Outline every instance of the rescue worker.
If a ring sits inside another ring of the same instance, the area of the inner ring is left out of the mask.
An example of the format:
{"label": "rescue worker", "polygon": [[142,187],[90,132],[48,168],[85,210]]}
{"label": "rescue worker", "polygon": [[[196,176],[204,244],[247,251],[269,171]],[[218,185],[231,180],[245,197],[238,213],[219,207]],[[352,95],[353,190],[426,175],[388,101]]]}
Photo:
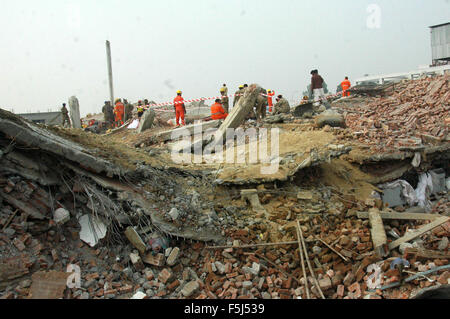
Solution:
{"label": "rescue worker", "polygon": [[104,114],[104,120],[108,129],[113,125],[114,119],[114,111],[110,101],[105,101],[105,104],[102,109],[102,113]]}
{"label": "rescue worker", "polygon": [[267,100],[269,108],[269,112],[272,113],[273,109],[273,97],[275,94],[275,92],[271,90],[268,90],[268,94],[266,95],[268,95]]}
{"label": "rescue worker", "polygon": [[351,87],[351,85],[350,81],[349,81],[347,76],[346,76],[344,81],[341,82],[341,85],[343,93],[343,97],[350,96],[350,92],[346,91]]}
{"label": "rescue worker", "polygon": [[223,84],[223,87],[221,89],[221,93],[223,88],[223,91],[224,89],[225,95],[228,95],[228,89],[226,85],[227,84]]}
{"label": "rescue worker", "polygon": [[125,115],[124,121],[127,121],[132,118],[132,113],[134,106],[127,101],[127,99],[124,99]]}
{"label": "rescue worker", "polygon": [[304,95],[300,103],[301,104],[305,104],[309,102],[309,97],[306,95]]}
{"label": "rescue worker", "polygon": [[273,115],[285,113],[290,113],[290,107],[289,103],[282,95],[278,95],[276,99],[277,103],[275,104],[274,109]]}
{"label": "rescue worker", "polygon": [[176,123],[177,127],[180,126],[180,119],[181,117],[181,122],[184,127],[185,123],[185,115],[186,111],[183,96],[182,98],[182,93],[179,89],[177,92],[177,96],[174,99],[174,106],[176,117]]}
{"label": "rescue worker", "polygon": [[120,126],[124,124],[123,120],[124,116],[124,104],[122,103],[120,98],[118,99],[116,99],[115,104],[114,112],[115,116],[115,122],[116,126]]}
{"label": "rescue worker", "polygon": [[144,106],[142,105],[142,101],[138,101],[137,112],[137,113],[139,120],[142,116],[144,112]]}
{"label": "rescue worker", "polygon": [[238,91],[235,92],[235,95],[233,103],[233,107],[237,104],[239,100],[244,93],[244,86],[242,85],[240,85]]}
{"label": "rescue worker", "polygon": [[[255,104],[256,113],[256,117],[257,121],[263,120],[266,116],[266,112],[267,100],[263,95],[259,94],[258,93]],[[266,92],[263,88],[260,93],[265,94]]]}
{"label": "rescue worker", "polygon": [[227,113],[229,112],[229,99],[227,95],[227,89],[223,87],[220,90],[220,92],[222,96],[221,98],[221,102],[224,108]]}
{"label": "rescue worker", "polygon": [[228,115],[228,114],[223,107],[220,99],[216,99],[214,104],[211,107],[211,118],[214,120],[225,119]]}
{"label": "rescue worker", "polygon": [[323,87],[324,79],[319,75],[318,70],[314,70],[310,72],[312,76],[311,79],[311,89],[313,93],[315,102],[314,105],[317,106],[320,104],[320,100],[321,100],[325,99],[325,95]]}
{"label": "rescue worker", "polygon": [[69,113],[66,107],[66,105],[64,102],[61,109],[62,117],[63,123],[62,121],[62,126],[65,127],[65,123],[67,122],[67,125],[70,126],[70,122],[68,113]]}

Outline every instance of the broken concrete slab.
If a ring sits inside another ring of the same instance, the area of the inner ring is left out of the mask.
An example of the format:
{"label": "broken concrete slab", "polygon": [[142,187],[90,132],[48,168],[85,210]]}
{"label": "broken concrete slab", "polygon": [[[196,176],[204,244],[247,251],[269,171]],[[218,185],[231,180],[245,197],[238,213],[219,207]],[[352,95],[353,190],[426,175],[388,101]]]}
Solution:
{"label": "broken concrete slab", "polygon": [[203,133],[207,130],[211,129],[218,128],[222,122],[221,120],[215,120],[211,121],[208,121],[185,126],[178,128],[162,132],[156,135],[154,139],[159,142],[165,142],[171,140],[180,138],[186,135],[191,136],[200,132]]}
{"label": "broken concrete slab", "polygon": [[151,128],[156,115],[155,111],[151,109],[147,109],[149,110],[145,111],[140,120],[139,125],[137,129],[137,133],[141,133],[145,131],[146,130]]}
{"label": "broken concrete slab", "polygon": [[87,149],[79,144],[63,138],[49,131],[30,122],[26,121],[11,113],[0,109],[0,131],[6,135],[14,137],[16,142],[27,146],[31,148],[35,148],[63,158],[78,163],[85,168],[98,173],[105,172],[109,175],[121,174],[121,169],[107,161],[88,153]]}
{"label": "broken concrete slab", "polygon": [[241,196],[244,200],[248,200],[250,203],[254,212],[258,214],[257,215],[265,216],[269,215],[265,208],[261,205],[258,195],[257,190],[255,189],[248,189],[246,190],[241,190]]}
{"label": "broken concrete slab", "polygon": [[239,100],[212,138],[212,140],[205,143],[213,150],[217,144],[223,144],[225,141],[228,128],[229,129],[235,129],[241,125],[244,121],[249,112],[252,111],[255,104],[258,96],[261,92],[261,87],[256,84],[252,84],[246,89],[244,94]]}
{"label": "broken concrete slab", "polygon": [[345,120],[343,116],[339,114],[321,114],[315,118],[315,125],[320,128],[326,126],[324,125],[328,125],[332,127],[345,127]]}

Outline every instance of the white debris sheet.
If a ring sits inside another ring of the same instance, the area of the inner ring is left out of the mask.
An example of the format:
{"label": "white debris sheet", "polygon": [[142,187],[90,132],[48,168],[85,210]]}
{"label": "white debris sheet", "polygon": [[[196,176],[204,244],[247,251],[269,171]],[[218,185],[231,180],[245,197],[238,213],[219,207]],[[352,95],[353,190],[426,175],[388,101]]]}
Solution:
{"label": "white debris sheet", "polygon": [[86,214],[79,218],[79,222],[81,226],[80,239],[88,244],[93,248],[99,241],[99,240],[105,237],[107,232],[107,228],[105,224],[101,220],[94,216]]}
{"label": "white debris sheet", "polygon": [[130,129],[134,129],[138,128],[139,124],[139,119],[134,119],[132,123],[129,124],[127,128]]}

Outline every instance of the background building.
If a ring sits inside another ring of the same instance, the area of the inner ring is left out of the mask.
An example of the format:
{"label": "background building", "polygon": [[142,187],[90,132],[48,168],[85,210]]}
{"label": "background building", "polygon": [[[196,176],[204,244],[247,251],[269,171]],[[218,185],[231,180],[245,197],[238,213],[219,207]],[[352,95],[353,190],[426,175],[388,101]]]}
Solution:
{"label": "background building", "polygon": [[430,26],[431,37],[432,59],[432,64],[435,65],[449,64],[450,58],[450,22],[438,25]]}
{"label": "background building", "polygon": [[62,113],[60,112],[40,112],[36,113],[32,113],[16,114],[22,117],[35,123],[37,123],[49,125],[62,125]]}

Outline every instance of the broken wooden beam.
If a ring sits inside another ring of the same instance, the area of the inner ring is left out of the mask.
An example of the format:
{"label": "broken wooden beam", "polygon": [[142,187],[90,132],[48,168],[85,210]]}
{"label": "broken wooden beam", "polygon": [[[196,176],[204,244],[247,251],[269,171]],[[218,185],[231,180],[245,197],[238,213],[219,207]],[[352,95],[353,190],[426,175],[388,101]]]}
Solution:
{"label": "broken wooden beam", "polygon": [[439,259],[446,259],[450,260],[450,252],[442,252],[433,250],[416,248],[406,248],[404,254],[404,258],[408,260],[415,259],[432,259],[430,260]]}
{"label": "broken wooden beam", "polygon": [[307,249],[303,235],[302,229],[301,228],[300,223],[297,219],[297,231],[300,236],[300,238],[307,264],[311,275],[318,291],[322,299],[326,299],[321,289],[318,281],[315,274],[310,262],[309,257],[307,250]]}
{"label": "broken wooden beam", "polygon": [[373,208],[369,210],[369,218],[371,226],[371,235],[374,248],[376,254],[380,257],[386,257],[389,252],[387,245],[387,238],[381,216],[380,217],[380,212],[377,208]]}
{"label": "broken wooden beam", "polygon": [[429,231],[450,220],[450,218],[445,216],[443,216],[417,229],[413,232],[408,233],[402,237],[394,241],[389,244],[389,248],[390,250],[394,249],[398,247],[402,244],[418,237]]}
{"label": "broken wooden beam", "polygon": [[[384,220],[433,220],[443,216],[442,215],[436,214],[432,214],[412,213],[408,213],[388,212],[380,212],[380,217]],[[369,213],[367,212],[357,212],[357,217],[361,219],[368,219],[369,217]]]}
{"label": "broken wooden beam", "polygon": [[304,256],[302,247],[301,243],[299,226],[297,226],[297,235],[299,251],[300,261],[301,259],[301,265],[303,273],[304,282],[306,293],[307,299],[310,299],[310,296],[308,284],[308,279],[306,275],[304,260]]}
{"label": "broken wooden beam", "polygon": [[15,208],[22,211],[27,214],[33,218],[42,220],[46,218],[43,214],[33,207],[29,205],[29,204],[15,198],[14,197],[4,193],[4,192],[0,191],[0,198],[2,198],[7,202],[13,206]]}

